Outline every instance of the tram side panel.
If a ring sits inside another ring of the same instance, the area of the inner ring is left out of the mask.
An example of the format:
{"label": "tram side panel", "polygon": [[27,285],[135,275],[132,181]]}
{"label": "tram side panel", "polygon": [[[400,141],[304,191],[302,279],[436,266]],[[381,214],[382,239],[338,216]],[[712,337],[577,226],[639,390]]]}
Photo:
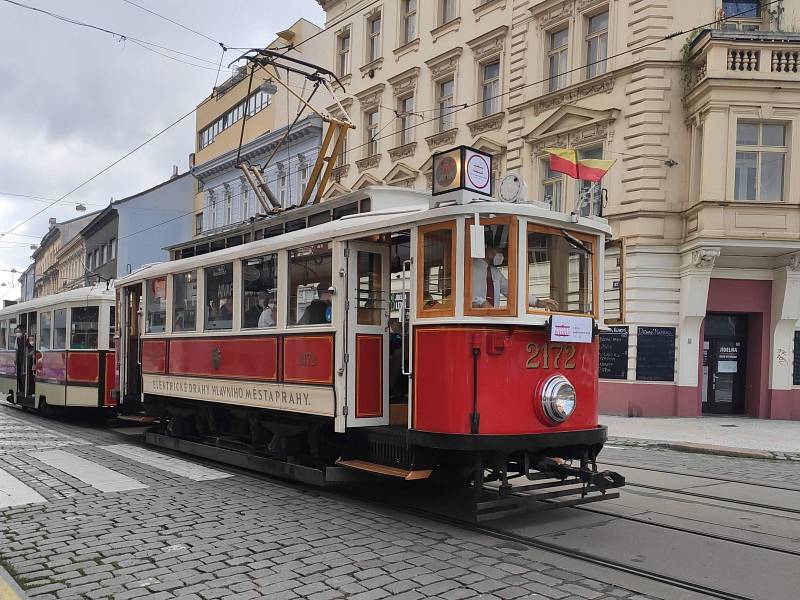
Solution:
{"label": "tram side panel", "polygon": [[66,406],[67,386],[67,351],[43,351],[36,367],[36,392],[38,397],[43,397],[49,406]]}
{"label": "tram side panel", "polygon": [[[532,434],[592,429],[598,426],[597,381],[598,341],[587,344],[550,342],[544,331],[526,328],[453,326],[425,327],[415,328],[413,415],[413,429],[427,432],[449,434],[469,434],[475,398],[473,385],[475,364],[473,349],[477,349],[477,410],[479,414],[479,435]],[[565,376],[576,389],[577,403],[574,413],[564,422],[556,424],[548,420],[541,408],[541,387],[549,377],[558,374]]]}
{"label": "tram side panel", "polygon": [[15,350],[8,351],[0,351],[0,391],[5,395],[14,395],[16,390],[16,369]]}
{"label": "tram side panel", "polygon": [[44,351],[37,363],[36,388],[36,398],[43,398],[49,406],[58,406],[100,408],[114,407],[117,403],[112,394],[116,356],[115,352],[99,350],[101,351]]}

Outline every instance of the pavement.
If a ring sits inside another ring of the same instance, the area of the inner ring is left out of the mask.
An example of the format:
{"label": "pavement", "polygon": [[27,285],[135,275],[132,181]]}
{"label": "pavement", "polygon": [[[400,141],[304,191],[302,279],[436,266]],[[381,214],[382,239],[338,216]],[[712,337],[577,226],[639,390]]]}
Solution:
{"label": "pavement", "polygon": [[680,451],[748,458],[791,460],[800,461],[800,421],[786,421],[740,417],[716,417],[706,416],[694,418],[663,417],[657,418],[628,417],[601,415],[601,422],[609,427],[609,445],[657,447]]}
{"label": "pavement", "polygon": [[67,424],[0,405],[0,563],[33,600],[129,598],[203,600],[226,598],[245,600],[255,598],[313,600],[422,600],[431,598],[495,600],[516,598],[610,600],[652,600],[655,596],[635,586],[619,572],[597,573],[555,554],[507,543],[502,539],[384,509],[380,506],[341,499],[330,494],[139,446],[113,432]]}

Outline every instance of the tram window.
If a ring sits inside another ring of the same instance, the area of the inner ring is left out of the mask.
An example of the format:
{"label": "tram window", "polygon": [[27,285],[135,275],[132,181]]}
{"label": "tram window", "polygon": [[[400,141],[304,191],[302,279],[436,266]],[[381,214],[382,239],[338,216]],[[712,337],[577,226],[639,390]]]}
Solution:
{"label": "tram window", "polygon": [[89,306],[87,307],[77,307],[71,309],[71,326],[70,349],[98,349],[98,334],[99,306]]}
{"label": "tram window", "polygon": [[4,320],[0,320],[0,349],[6,349],[7,341],[7,322]]}
{"label": "tram window", "polygon": [[174,332],[191,331],[196,331],[197,287],[197,279],[195,270],[187,272],[173,275],[173,316],[173,323],[172,327]]}
{"label": "tram window", "polygon": [[354,214],[358,214],[359,210],[357,203],[351,203],[333,209],[333,220],[337,220],[345,216]]}
{"label": "tram window", "polygon": [[289,251],[288,325],[299,325],[328,324],[332,319],[332,298],[329,290],[332,280],[332,254],[330,242]]}
{"label": "tram window", "polygon": [[39,340],[39,350],[49,350],[51,346],[52,317],[50,312],[44,312],[39,314],[39,325],[40,329]]}
{"label": "tram window", "polygon": [[233,323],[233,263],[226,263],[205,269],[206,330],[231,330]]}
{"label": "tram window", "polygon": [[110,309],[109,316],[109,330],[108,347],[111,351],[115,349],[116,318],[116,308],[113,304],[108,308]]}
{"label": "tram window", "polygon": [[61,350],[66,349],[67,334],[66,323],[66,309],[60,309],[53,312],[53,337],[51,347],[54,350]]}
{"label": "tram window", "polygon": [[369,325],[381,325],[383,314],[386,308],[384,304],[382,284],[382,256],[376,253],[359,251],[357,258],[358,277],[356,295],[358,324]]}
{"label": "tram window", "polygon": [[273,254],[260,257],[254,257],[242,261],[242,328],[263,328],[276,326],[277,262],[277,256]]}
{"label": "tram window", "polygon": [[323,212],[316,213],[308,216],[308,226],[310,227],[329,222],[331,219],[331,215],[330,211],[325,211]]}
{"label": "tram window", "polygon": [[540,310],[587,314],[594,314],[593,292],[593,244],[589,239],[576,233],[570,233],[570,239],[560,233],[545,231],[530,225],[528,232],[528,285],[529,305],[532,311]]}
{"label": "tram window", "polygon": [[418,272],[418,298],[417,303],[421,316],[452,316],[454,312],[454,301],[453,297],[455,264],[454,254],[455,222],[445,223],[419,227],[418,254],[422,256],[420,263],[422,267]]}
{"label": "tram window", "polygon": [[166,313],[166,276],[152,279],[146,281],[146,333],[161,333],[165,331]]}
{"label": "tram window", "polygon": [[7,337],[8,341],[7,348],[10,349],[16,349],[16,342],[15,331],[17,322],[15,318],[11,318],[8,322]]}
{"label": "tram window", "polygon": [[466,264],[465,269],[466,278],[465,287],[465,314],[516,315],[516,270],[517,261],[516,240],[517,236],[516,221],[508,216],[491,219],[482,219],[483,231],[484,258],[471,258],[471,220],[467,221],[465,231]]}

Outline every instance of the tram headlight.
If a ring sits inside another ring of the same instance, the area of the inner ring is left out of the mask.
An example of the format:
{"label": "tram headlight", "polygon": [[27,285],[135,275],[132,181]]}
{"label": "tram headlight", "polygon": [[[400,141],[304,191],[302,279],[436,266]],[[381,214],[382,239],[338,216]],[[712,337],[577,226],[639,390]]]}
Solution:
{"label": "tram headlight", "polygon": [[559,423],[563,422],[571,416],[575,409],[577,404],[576,392],[572,384],[562,375],[555,375],[546,380],[542,388],[541,399],[543,412],[548,419],[555,423]]}

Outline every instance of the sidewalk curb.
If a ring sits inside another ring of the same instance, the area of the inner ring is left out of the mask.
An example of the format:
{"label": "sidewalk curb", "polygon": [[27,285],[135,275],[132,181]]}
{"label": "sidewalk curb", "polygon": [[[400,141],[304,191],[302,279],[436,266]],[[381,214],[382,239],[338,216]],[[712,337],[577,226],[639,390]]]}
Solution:
{"label": "sidewalk curb", "polygon": [[28,600],[28,597],[16,582],[12,576],[0,565],[0,600]]}
{"label": "sidewalk curb", "polygon": [[631,447],[643,447],[667,449],[674,451],[740,458],[746,458],[766,460],[800,461],[800,454],[741,448],[686,442],[677,442],[639,439],[635,438],[609,437],[608,444]]}

